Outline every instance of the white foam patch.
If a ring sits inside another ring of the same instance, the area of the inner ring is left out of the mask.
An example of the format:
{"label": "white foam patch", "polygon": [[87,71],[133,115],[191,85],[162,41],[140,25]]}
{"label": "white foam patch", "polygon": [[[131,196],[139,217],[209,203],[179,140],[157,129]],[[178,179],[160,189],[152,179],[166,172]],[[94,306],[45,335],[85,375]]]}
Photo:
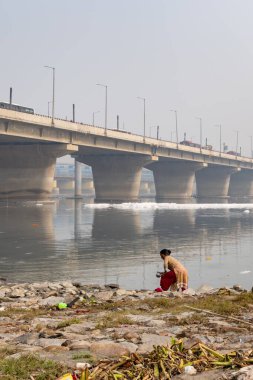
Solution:
{"label": "white foam patch", "polygon": [[167,203],[144,202],[142,203],[131,203],[111,204],[107,203],[87,204],[84,205],[85,208],[94,209],[109,209],[109,208],[125,210],[158,210],[162,209],[177,210],[186,210],[193,209],[191,210],[207,209],[228,210],[233,209],[245,211],[250,212],[253,208],[253,204],[239,204],[235,203],[227,204],[189,204]]}

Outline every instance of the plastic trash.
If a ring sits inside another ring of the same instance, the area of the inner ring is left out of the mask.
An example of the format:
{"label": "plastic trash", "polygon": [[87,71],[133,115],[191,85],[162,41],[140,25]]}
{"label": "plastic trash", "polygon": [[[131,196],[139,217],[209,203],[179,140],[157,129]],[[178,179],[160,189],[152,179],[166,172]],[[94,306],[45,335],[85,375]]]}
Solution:
{"label": "plastic trash", "polygon": [[87,368],[91,368],[91,364],[86,362],[79,362],[77,363],[76,364],[76,369],[81,370],[85,370]]}
{"label": "plastic trash", "polygon": [[71,373],[66,373],[68,374],[65,374],[56,380],[73,380],[73,377]]}
{"label": "plastic trash", "polygon": [[59,303],[57,306],[58,309],[61,310],[66,308],[69,306],[67,304],[62,302],[63,303]]}
{"label": "plastic trash", "polygon": [[197,372],[197,371],[193,366],[189,365],[187,366],[185,366],[184,369],[185,374],[191,375],[195,375]]}

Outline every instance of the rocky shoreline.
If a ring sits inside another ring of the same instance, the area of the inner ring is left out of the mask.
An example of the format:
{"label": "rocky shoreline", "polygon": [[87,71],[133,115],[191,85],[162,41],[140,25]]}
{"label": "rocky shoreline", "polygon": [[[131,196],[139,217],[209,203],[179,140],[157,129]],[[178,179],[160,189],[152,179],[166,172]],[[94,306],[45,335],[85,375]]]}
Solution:
{"label": "rocky shoreline", "polygon": [[[183,339],[185,347],[189,347],[197,342],[201,342],[215,350],[226,353],[235,350],[248,351],[253,349],[253,293],[245,291],[239,287],[214,289],[205,285],[196,291],[190,289],[183,293],[169,292],[158,293],[146,290],[132,291],[120,289],[115,283],[103,286],[74,283],[69,281],[36,283],[10,284],[1,279],[0,286],[0,358],[18,360],[22,355],[32,353],[44,359],[51,359],[69,368],[75,368],[78,363],[87,363],[92,366],[103,358],[115,359],[132,353],[145,354],[153,350],[153,346],[165,346],[170,344],[172,338]],[[177,379],[251,379],[249,372],[245,375],[229,370],[212,370],[191,376],[183,373],[173,377]],[[60,310],[56,307],[60,303],[68,304],[75,300],[73,306]],[[7,379],[0,370],[0,379]],[[211,311],[208,315],[204,310]]]}

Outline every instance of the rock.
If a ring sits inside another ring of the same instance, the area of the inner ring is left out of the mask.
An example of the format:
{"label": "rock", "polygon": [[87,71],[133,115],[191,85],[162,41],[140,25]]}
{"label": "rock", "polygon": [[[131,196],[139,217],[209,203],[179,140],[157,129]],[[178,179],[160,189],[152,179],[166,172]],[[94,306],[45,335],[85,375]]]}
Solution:
{"label": "rock", "polygon": [[99,292],[95,295],[96,299],[104,301],[106,301],[110,300],[113,296],[113,291],[102,291],[104,292]]}
{"label": "rock", "polygon": [[67,332],[80,334],[83,335],[87,333],[87,331],[89,331],[95,329],[96,324],[94,322],[90,322],[86,321],[88,322],[84,322],[77,324],[75,324],[68,326],[64,329],[65,333]]}
{"label": "rock", "polygon": [[77,340],[75,341],[71,341],[69,345],[68,346],[70,350],[89,350],[91,345],[91,343],[87,341],[81,340]]}
{"label": "rock", "polygon": [[9,297],[13,298],[17,298],[24,297],[25,295],[25,290],[22,288],[16,288],[10,293]]}
{"label": "rock", "polygon": [[140,335],[137,333],[133,331],[128,331],[130,332],[127,332],[123,335],[124,339],[131,341],[141,340],[140,339]]}
{"label": "rock", "polygon": [[125,347],[121,344],[108,341],[104,341],[102,342],[98,342],[92,343],[90,348],[91,352],[99,356],[103,356],[111,358],[114,358],[119,357],[123,355],[129,355],[130,351]]}
{"label": "rock", "polygon": [[253,380],[253,366],[249,366],[242,368],[238,371],[232,373],[232,379],[239,380]]}
{"label": "rock", "polygon": [[166,322],[163,320],[156,320],[154,319],[147,322],[149,323],[145,324],[150,327],[162,327],[166,325]]}
{"label": "rock", "polygon": [[47,346],[44,349],[44,351],[49,352],[56,352],[69,351],[69,348],[65,346],[51,345]]}
{"label": "rock", "polygon": [[129,350],[130,353],[133,353],[137,351],[138,347],[138,345],[131,342],[121,342],[120,344],[128,350]]}
{"label": "rock", "polygon": [[1,288],[0,291],[0,298],[4,298],[8,292],[10,290],[7,288]]}
{"label": "rock", "polygon": [[235,286],[234,284],[232,288],[237,291],[239,292],[243,292],[244,290],[239,284],[235,284]]}
{"label": "rock", "polygon": [[40,306],[53,306],[57,305],[57,304],[65,301],[64,297],[60,297],[50,296],[50,297],[40,300],[39,303]]}
{"label": "rock", "polygon": [[183,290],[183,295],[194,296],[196,295],[196,291],[194,289],[190,288],[186,289],[184,292]]}
{"label": "rock", "polygon": [[160,336],[160,335],[144,333],[141,338],[142,339],[142,343],[139,347],[137,351],[139,353],[144,353],[152,351],[154,345],[170,345],[171,337],[172,336]]}
{"label": "rock", "polygon": [[201,294],[208,293],[214,290],[214,288],[208,285],[203,285],[196,290],[196,294]]}
{"label": "rock", "polygon": [[26,344],[33,345],[37,342],[39,338],[39,334],[37,333],[27,333],[15,338],[15,341],[22,344]]}
{"label": "rock", "polygon": [[34,318],[34,319],[31,324],[33,326],[31,327],[36,327],[37,325],[49,328],[55,329],[59,323],[60,322],[59,319],[54,318],[40,317],[38,318]]}
{"label": "rock", "polygon": [[67,340],[65,339],[58,339],[42,338],[38,340],[38,345],[42,347],[55,346],[60,346]]}
{"label": "rock", "polygon": [[106,283],[105,288],[115,289],[119,289],[119,285],[117,284],[107,284]]}
{"label": "rock", "polygon": [[146,324],[154,319],[153,318],[152,316],[136,315],[130,314],[126,316],[132,321],[138,324]]}
{"label": "rock", "polygon": [[123,289],[119,289],[115,291],[115,295],[118,296],[127,296],[132,295],[136,293],[135,291],[131,291]]}

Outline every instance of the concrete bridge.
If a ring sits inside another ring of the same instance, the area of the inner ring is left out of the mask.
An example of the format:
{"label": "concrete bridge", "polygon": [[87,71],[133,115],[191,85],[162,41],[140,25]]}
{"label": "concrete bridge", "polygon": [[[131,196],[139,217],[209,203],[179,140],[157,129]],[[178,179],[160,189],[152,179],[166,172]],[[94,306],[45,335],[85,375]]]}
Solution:
{"label": "concrete bridge", "polygon": [[163,200],[191,197],[195,180],[198,197],[225,197],[229,196],[244,197],[253,196],[253,160],[245,157],[240,157],[206,149],[189,147],[184,145],[145,137],[123,131],[101,128],[59,119],[52,119],[45,116],[22,113],[9,110],[0,109],[0,198],[19,197],[44,198],[49,196],[52,190],[56,158],[71,153],[77,160],[92,167],[94,185],[97,201],[136,201],[138,197],[141,177],[141,171],[143,167],[153,171],[157,200]]}

